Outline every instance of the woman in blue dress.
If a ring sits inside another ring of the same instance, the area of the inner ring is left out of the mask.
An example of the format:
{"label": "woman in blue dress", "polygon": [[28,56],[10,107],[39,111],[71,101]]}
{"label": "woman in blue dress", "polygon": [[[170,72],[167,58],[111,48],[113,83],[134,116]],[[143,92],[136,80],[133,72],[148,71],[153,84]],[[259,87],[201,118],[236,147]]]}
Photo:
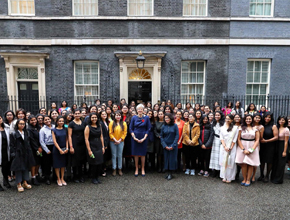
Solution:
{"label": "woman in blue dress", "polygon": [[59,186],[63,186],[67,185],[65,181],[64,180],[64,175],[67,159],[68,147],[68,143],[67,128],[64,127],[64,119],[62,116],[58,116],[56,122],[56,127],[52,129],[52,138],[54,143],[53,152],[52,150],[53,163],[53,167],[55,171],[57,178],[57,183]]}
{"label": "woman in blue dress", "polygon": [[137,178],[138,174],[138,162],[140,156],[141,158],[141,170],[143,178],[145,175],[145,158],[147,151],[148,139],[147,139],[149,131],[150,131],[151,127],[151,125],[149,117],[145,115],[143,115],[144,105],[140,104],[136,107],[138,114],[132,117],[130,125],[130,132],[132,137],[131,146],[132,147],[131,151],[135,161],[135,175]]}
{"label": "woman in blue dress", "polygon": [[168,180],[172,180],[172,171],[176,170],[177,168],[177,163],[178,147],[179,133],[178,126],[175,124],[174,117],[171,113],[165,113],[165,124],[162,126],[160,135],[161,143],[162,146],[164,150],[164,170],[168,170],[168,173],[165,178]]}

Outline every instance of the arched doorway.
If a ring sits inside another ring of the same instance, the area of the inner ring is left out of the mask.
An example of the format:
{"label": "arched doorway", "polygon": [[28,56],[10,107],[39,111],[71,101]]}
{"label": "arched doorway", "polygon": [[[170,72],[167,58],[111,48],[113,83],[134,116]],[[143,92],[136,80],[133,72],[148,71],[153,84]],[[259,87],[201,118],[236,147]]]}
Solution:
{"label": "arched doorway", "polygon": [[150,69],[136,69],[131,71],[128,77],[128,96],[129,104],[131,101],[135,101],[136,103],[140,103],[150,101],[151,103],[152,99],[152,76],[150,72],[149,73]]}

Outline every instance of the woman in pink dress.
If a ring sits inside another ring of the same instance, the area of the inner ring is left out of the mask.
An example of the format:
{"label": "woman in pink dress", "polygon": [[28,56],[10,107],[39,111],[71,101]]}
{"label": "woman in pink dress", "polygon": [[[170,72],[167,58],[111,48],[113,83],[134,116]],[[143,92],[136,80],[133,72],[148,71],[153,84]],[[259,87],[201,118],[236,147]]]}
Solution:
{"label": "woman in pink dress", "polygon": [[253,126],[253,117],[250,115],[245,115],[242,126],[239,130],[238,142],[238,146],[236,156],[236,161],[234,161],[242,167],[242,174],[244,179],[241,184],[243,186],[250,186],[251,183],[250,183],[253,172],[253,168],[258,166],[260,165],[259,152],[257,148],[259,144],[260,134],[258,130],[254,127]]}

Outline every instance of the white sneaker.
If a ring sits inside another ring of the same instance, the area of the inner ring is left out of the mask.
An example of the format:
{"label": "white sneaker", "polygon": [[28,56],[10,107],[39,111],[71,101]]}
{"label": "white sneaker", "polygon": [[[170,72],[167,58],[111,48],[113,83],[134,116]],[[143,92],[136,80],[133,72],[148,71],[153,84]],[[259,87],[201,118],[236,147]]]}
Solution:
{"label": "white sneaker", "polygon": [[194,176],[195,174],[195,170],[193,168],[190,173],[190,175]]}
{"label": "white sneaker", "polygon": [[188,175],[190,174],[190,169],[186,169],[185,174]]}

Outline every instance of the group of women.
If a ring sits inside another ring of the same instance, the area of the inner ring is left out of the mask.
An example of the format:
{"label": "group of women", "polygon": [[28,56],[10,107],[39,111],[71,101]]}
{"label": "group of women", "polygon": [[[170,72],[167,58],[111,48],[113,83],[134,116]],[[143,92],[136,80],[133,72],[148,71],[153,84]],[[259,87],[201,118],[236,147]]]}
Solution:
{"label": "group of women", "polygon": [[[170,181],[173,177],[173,171],[183,170],[186,175],[197,175],[207,177],[220,177],[223,182],[229,183],[234,180],[238,180],[241,169],[243,178],[241,186],[249,186],[256,181],[255,177],[256,171],[259,166],[261,175],[257,181],[283,183],[285,165],[289,156],[288,146],[289,136],[290,118],[280,116],[275,125],[273,116],[263,105],[258,112],[252,102],[245,112],[238,100],[234,107],[230,101],[224,109],[216,101],[213,108],[196,103],[193,108],[190,103],[186,103],[185,108],[178,102],[175,107],[169,100],[153,106],[150,102],[138,105],[133,101],[128,105],[122,98],[119,106],[110,100],[106,104],[97,99],[95,105],[88,106],[84,103],[78,108],[75,104],[70,108],[64,100],[59,108],[52,102],[48,115],[45,108],[39,109],[39,114],[33,115],[23,109],[18,109],[15,114],[10,109],[0,119],[0,164],[2,168],[3,185],[8,188],[12,187],[9,182],[15,180],[19,192],[32,188],[32,185],[40,185],[41,180],[50,186],[52,177],[59,186],[65,186],[69,180],[77,183],[84,182],[85,173],[89,175],[93,184],[101,184],[99,176],[107,176],[108,161],[112,163],[112,176],[123,176],[123,157],[127,169],[130,162],[134,161],[135,165],[134,177],[140,176],[144,177],[147,170],[156,170],[161,173],[167,171],[165,178]],[[42,178],[39,172],[41,166]],[[0,184],[0,191],[4,190]],[[28,173],[31,172],[31,181]]]}

